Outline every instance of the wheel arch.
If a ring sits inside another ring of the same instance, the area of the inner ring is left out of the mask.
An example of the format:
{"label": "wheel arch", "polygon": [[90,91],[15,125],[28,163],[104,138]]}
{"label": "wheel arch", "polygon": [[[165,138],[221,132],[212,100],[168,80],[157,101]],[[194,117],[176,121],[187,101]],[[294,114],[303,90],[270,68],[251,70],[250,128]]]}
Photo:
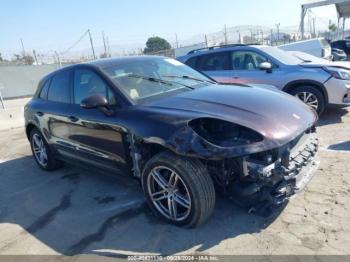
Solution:
{"label": "wheel arch", "polygon": [[311,86],[316,88],[321,91],[321,92],[325,99],[325,104],[327,105],[329,100],[327,91],[324,85],[321,83],[317,81],[313,80],[294,80],[296,81],[292,81],[285,85],[282,89],[283,92],[289,93],[296,88],[304,86]]}
{"label": "wheel arch", "polygon": [[29,123],[26,125],[26,129],[25,130],[27,138],[30,139],[30,133],[31,133],[33,129],[38,129],[38,128],[35,124],[31,123]]}

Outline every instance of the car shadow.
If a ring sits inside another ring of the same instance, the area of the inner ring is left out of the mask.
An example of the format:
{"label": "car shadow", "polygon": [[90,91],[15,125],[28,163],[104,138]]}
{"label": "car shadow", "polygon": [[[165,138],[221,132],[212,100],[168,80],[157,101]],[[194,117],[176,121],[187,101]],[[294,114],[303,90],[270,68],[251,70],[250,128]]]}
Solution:
{"label": "car shadow", "polygon": [[323,114],[320,117],[317,123],[317,126],[322,126],[332,124],[341,123],[342,121],[342,117],[348,113],[349,111],[349,109],[345,107],[341,107],[334,106],[327,108]]}
{"label": "car shadow", "polygon": [[0,254],[11,254],[24,240],[29,248],[27,252],[31,252],[28,243],[32,237],[35,244],[39,240],[44,246],[65,255],[94,254],[105,256],[124,257],[131,254],[140,253],[169,255],[189,251],[193,254],[203,252],[229,238],[234,238],[243,234],[256,233],[269,226],[279,214],[281,210],[276,211],[269,217],[263,217],[248,213],[225,198],[217,197],[215,210],[208,222],[195,229],[181,228],[167,224],[152,214],[146,205],[138,181],[113,175],[107,175],[71,166],[66,166],[62,169],[50,173],[39,169],[31,157],[23,157],[0,163],[0,223],[19,225],[21,230],[13,226],[13,233],[0,236]]}
{"label": "car shadow", "polygon": [[350,151],[350,141],[346,141],[342,142],[330,145],[327,149],[331,150],[342,151]]}

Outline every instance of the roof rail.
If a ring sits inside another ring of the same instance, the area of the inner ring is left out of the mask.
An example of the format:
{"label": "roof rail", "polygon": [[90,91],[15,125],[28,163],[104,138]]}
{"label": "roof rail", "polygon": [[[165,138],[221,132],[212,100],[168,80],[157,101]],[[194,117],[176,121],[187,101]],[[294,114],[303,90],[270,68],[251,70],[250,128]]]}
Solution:
{"label": "roof rail", "polygon": [[226,45],[220,45],[208,47],[196,49],[190,51],[186,54],[191,54],[195,53],[199,51],[208,50],[212,50],[218,48],[230,47],[243,46],[247,46],[251,44],[228,44]]}

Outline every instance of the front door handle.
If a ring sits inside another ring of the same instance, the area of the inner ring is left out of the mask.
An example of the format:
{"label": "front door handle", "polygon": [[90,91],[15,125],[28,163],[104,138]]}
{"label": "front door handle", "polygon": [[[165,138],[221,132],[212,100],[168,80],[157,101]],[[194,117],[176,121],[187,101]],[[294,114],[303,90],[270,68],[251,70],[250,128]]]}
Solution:
{"label": "front door handle", "polygon": [[74,116],[70,116],[68,117],[71,122],[76,122],[80,119]]}

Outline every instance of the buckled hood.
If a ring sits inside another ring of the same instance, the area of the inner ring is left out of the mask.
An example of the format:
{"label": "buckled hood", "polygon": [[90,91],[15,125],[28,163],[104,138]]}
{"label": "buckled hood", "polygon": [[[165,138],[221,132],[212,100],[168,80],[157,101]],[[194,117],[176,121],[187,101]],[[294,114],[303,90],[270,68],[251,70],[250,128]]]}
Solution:
{"label": "buckled hood", "polygon": [[201,114],[205,114],[210,117],[226,120],[249,128],[263,135],[265,139],[277,142],[283,144],[288,142],[312,126],[318,118],[315,112],[299,100],[281,91],[252,86],[230,85],[211,85],[163,99],[157,101],[150,104],[153,107],[160,107],[168,109],[179,110]]}

